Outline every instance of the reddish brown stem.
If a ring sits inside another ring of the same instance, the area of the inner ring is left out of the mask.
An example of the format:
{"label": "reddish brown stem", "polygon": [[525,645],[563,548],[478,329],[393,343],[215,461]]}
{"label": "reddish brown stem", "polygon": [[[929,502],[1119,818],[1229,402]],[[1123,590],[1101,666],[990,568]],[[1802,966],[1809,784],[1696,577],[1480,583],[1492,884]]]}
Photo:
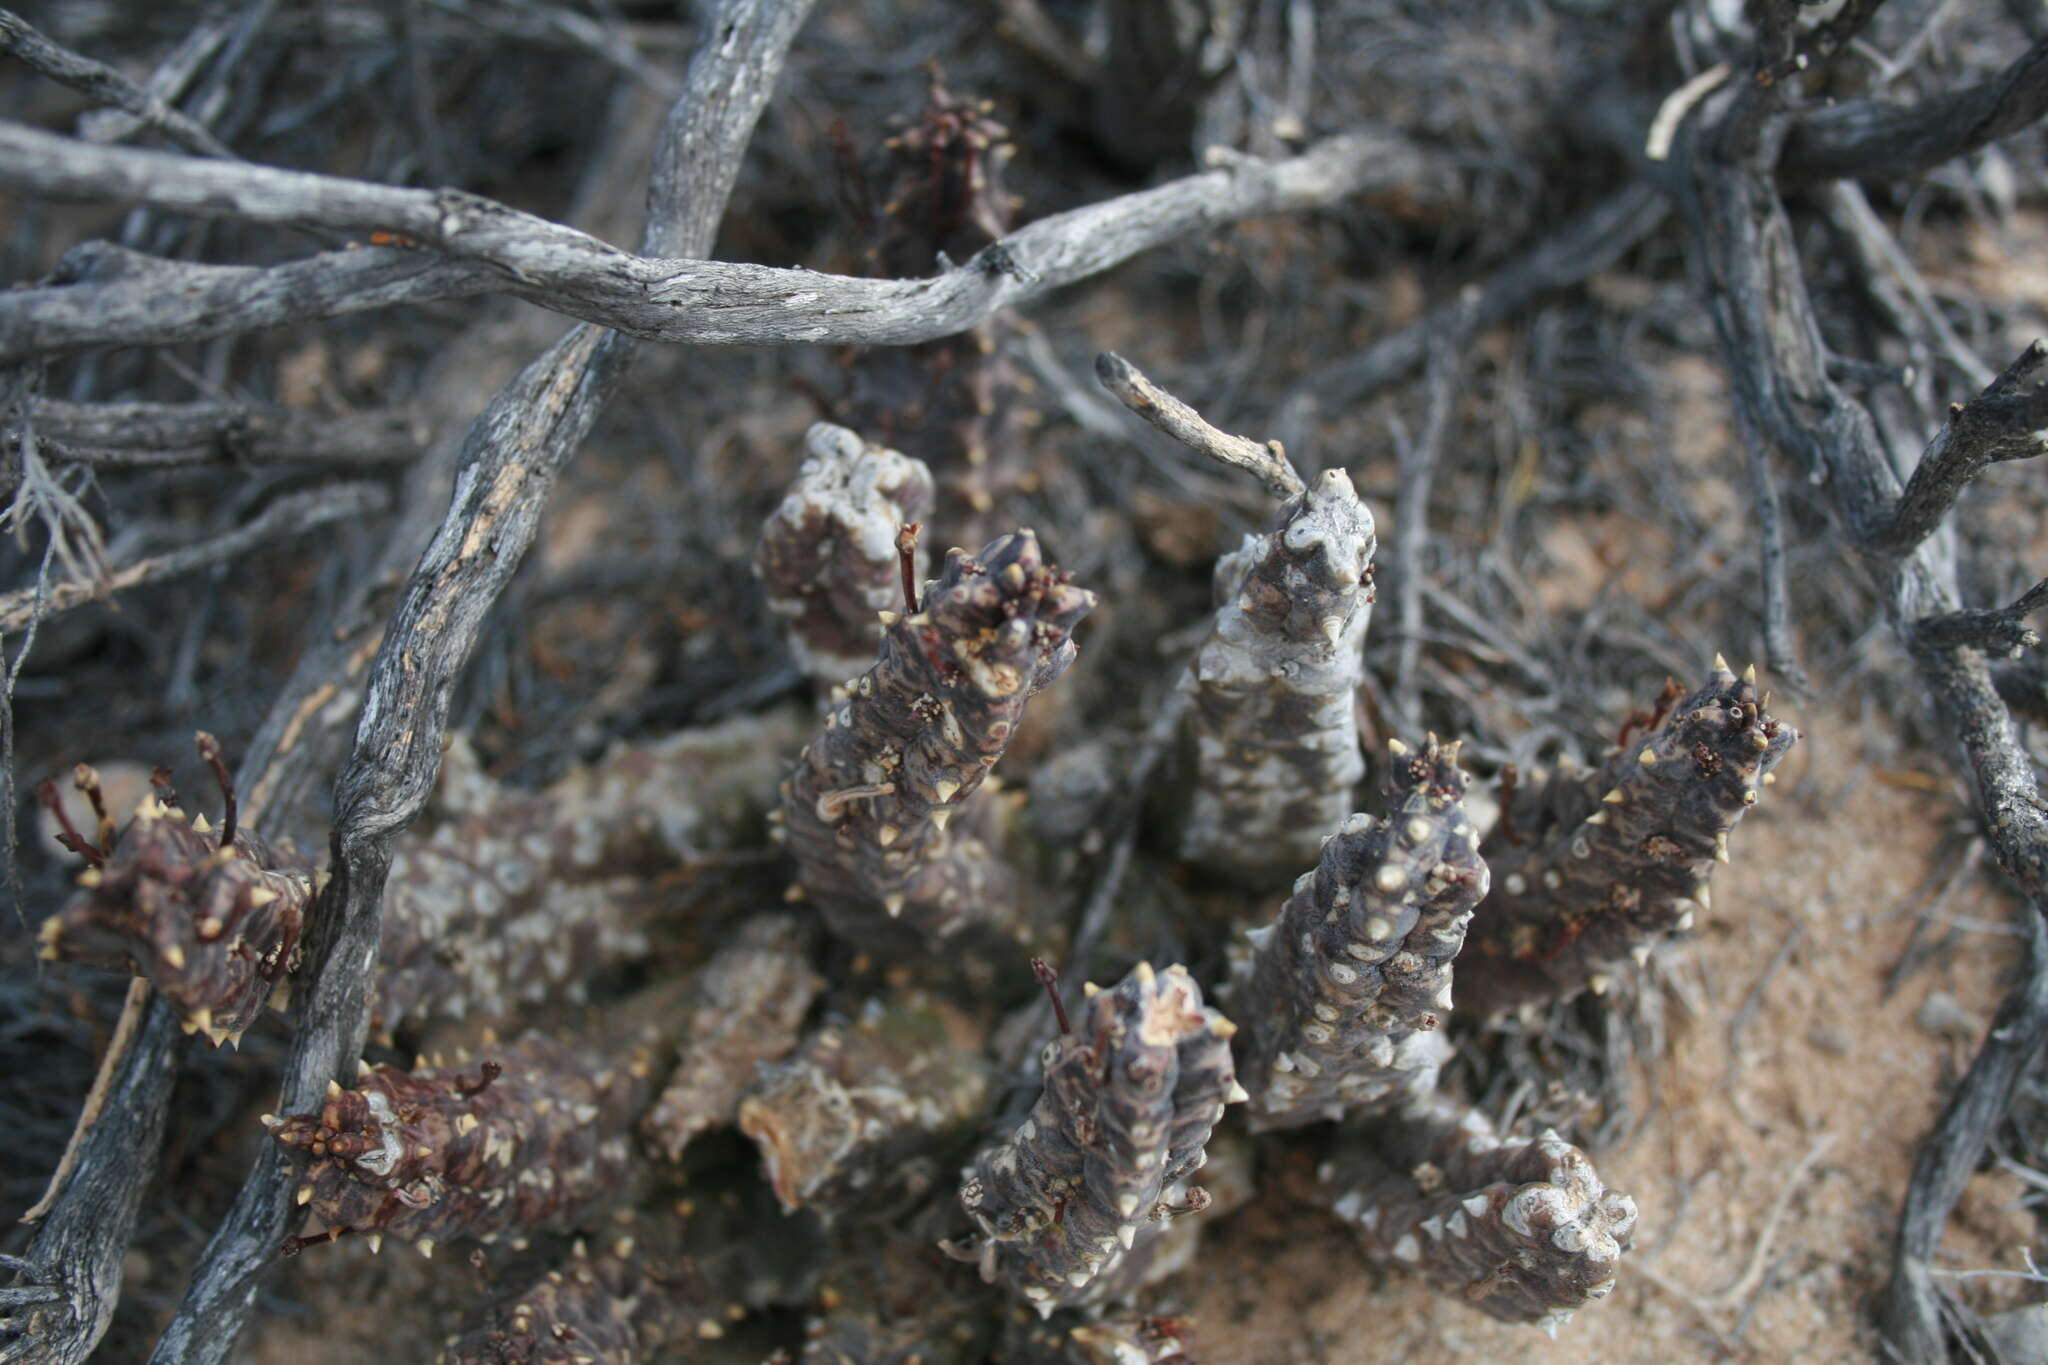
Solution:
{"label": "reddish brown stem", "polygon": [[1639,730],[1646,733],[1657,730],[1680,698],[1685,695],[1685,689],[1673,678],[1668,676],[1651,710],[1634,712],[1624,721],[1617,738],[1617,747],[1627,747],[1631,734]]}
{"label": "reddish brown stem", "polygon": [[338,1240],[354,1230],[349,1226],[335,1226],[314,1234],[297,1235],[287,1238],[280,1248],[280,1254],[286,1258],[293,1258],[309,1247]]}
{"label": "reddish brown stem", "polygon": [[237,818],[237,802],[232,780],[223,762],[218,741],[210,733],[202,731],[196,735],[196,746],[200,756],[209,766],[222,793],[224,801],[224,813],[219,834],[219,848],[229,848],[234,841]]}
{"label": "reddish brown stem", "polygon": [[899,527],[896,539],[906,614],[915,615],[920,611],[914,558],[917,540],[922,528],[922,523],[912,522]]}
{"label": "reddish brown stem", "polygon": [[1517,765],[1510,763],[1503,765],[1500,773],[1499,800],[1500,815],[1498,825],[1498,831],[1502,839],[1510,845],[1519,845],[1524,841],[1515,828],[1513,814],[1513,800],[1519,780],[1519,771]]}
{"label": "reddish brown stem", "polygon": [[1071,1033],[1071,1024],[1058,989],[1059,973],[1042,958],[1033,957],[1029,963],[1034,976],[1045,990],[1054,1011],[1060,1035],[1065,1036]]}
{"label": "reddish brown stem", "polygon": [[38,800],[53,813],[62,828],[57,840],[66,848],[84,858],[96,868],[105,864],[105,853],[78,833],[58,796],[54,782],[45,780],[37,789]]}
{"label": "reddish brown stem", "polygon": [[487,1060],[480,1063],[479,1078],[474,1081],[458,1081],[455,1087],[456,1094],[463,1099],[472,1098],[486,1090],[502,1073],[502,1067],[498,1062]]}

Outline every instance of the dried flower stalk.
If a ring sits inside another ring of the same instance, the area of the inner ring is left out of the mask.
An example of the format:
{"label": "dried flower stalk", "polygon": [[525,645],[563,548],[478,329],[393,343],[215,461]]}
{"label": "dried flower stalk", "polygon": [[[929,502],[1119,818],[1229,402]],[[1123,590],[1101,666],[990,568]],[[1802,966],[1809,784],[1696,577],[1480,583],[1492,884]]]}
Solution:
{"label": "dried flower stalk", "polygon": [[[753,562],[771,610],[782,619],[799,665],[810,677],[821,703],[829,700],[835,687],[861,674],[873,663],[882,632],[878,613],[903,607],[897,535],[899,528],[927,520],[933,501],[932,475],[922,462],[868,442],[845,428],[817,422],[806,432],[807,457],[787,495],[764,524]],[[925,578],[922,542],[914,548],[914,580]]]}
{"label": "dried flower stalk", "polygon": [[870,1001],[857,1021],[832,1023],[811,1035],[788,1062],[762,1066],[760,1079],[738,1104],[738,1127],[759,1147],[769,1181],[785,1209],[807,1208],[828,1218],[862,1206],[871,1207],[921,1195],[939,1183],[940,1162],[962,1141],[985,1108],[989,1077],[974,1051],[959,1044],[966,1025],[956,1014],[918,995],[894,1002]]}
{"label": "dried flower stalk", "polygon": [[[1607,987],[1614,974],[1642,961],[1665,936],[1690,929],[1698,912],[1710,906],[1709,878],[1716,861],[1727,861],[1729,838],[1799,734],[1764,712],[1752,670],[1740,680],[1717,658],[1712,676],[1702,688],[1644,717],[1650,729],[1621,747],[1602,767],[1595,786],[1602,794],[1587,815],[1494,856],[1494,890],[1473,928],[1470,946],[1460,964],[1460,995],[1469,1008],[1484,1014]],[[1575,804],[1560,796],[1563,811]]]}
{"label": "dried flower stalk", "polygon": [[[942,523],[965,545],[981,544],[1015,521],[1014,495],[1039,482],[1024,452],[1025,426],[1037,416],[1022,401],[1033,385],[1016,364],[1018,323],[1001,315],[948,338],[915,346],[877,348],[861,352],[853,365],[852,406],[857,424],[928,464],[940,477]],[[887,278],[924,278],[949,263],[963,263],[1010,232],[1018,202],[1002,185],[1003,173],[1012,153],[1007,128],[989,116],[991,105],[953,96],[934,73],[924,110],[886,140],[878,169],[883,201],[873,215],[872,269]]]}
{"label": "dried flower stalk", "polygon": [[1189,670],[1192,699],[1188,726],[1196,783],[1181,841],[1181,856],[1209,868],[1253,881],[1287,875],[1315,860],[1321,836],[1351,811],[1353,788],[1363,775],[1353,700],[1363,677],[1362,644],[1374,598],[1372,558],[1376,544],[1373,521],[1343,471],[1332,469],[1284,506],[1272,531],[1252,537],[1216,565],[1216,623]]}
{"label": "dried flower stalk", "polygon": [[[321,875],[288,844],[273,845],[234,821],[234,799],[221,768],[228,813],[219,829],[154,795],[144,798],[116,841],[100,800],[96,774],[81,764],[76,781],[102,815],[100,837],[113,847],[88,846],[99,863],[78,875],[81,891],[40,927],[41,956],[144,975],[180,1014],[186,1033],[203,1033],[215,1046],[239,1040],[297,964],[301,931]],[[219,748],[204,734],[200,748],[217,762]]]}
{"label": "dried flower stalk", "polygon": [[1204,1146],[1226,1103],[1244,1099],[1232,1073],[1227,1044],[1236,1026],[1206,1006],[1192,978],[1177,965],[1159,974],[1143,961],[1111,991],[1091,990],[1076,1031],[1065,1030],[1044,1049],[1045,1088],[1030,1114],[1008,1140],[984,1150],[963,1173],[959,1199],[980,1235],[955,1253],[979,1262],[984,1279],[1009,1285],[1042,1313],[1095,1300],[1139,1238],[1156,1235],[1164,1218],[1208,1206],[1206,1197],[1192,1190],[1189,1204],[1175,1205],[1164,1198],[1170,1186],[1202,1164]]}
{"label": "dried flower stalk", "polygon": [[741,1097],[755,1082],[759,1064],[781,1060],[797,1046],[804,1015],[824,984],[805,956],[805,937],[792,917],[768,914],[751,920],[697,972],[698,996],[691,1013],[678,1064],[643,1124],[643,1132],[670,1161],[680,1160],[687,1145],[701,1132],[735,1122]]}
{"label": "dried flower stalk", "polygon": [[1250,935],[1255,954],[1241,969],[1233,1004],[1250,1025],[1242,1050],[1242,1072],[1255,1128],[1286,1128],[1353,1112],[1378,1112],[1431,1092],[1448,1049],[1440,1029],[1451,1007],[1452,961],[1464,944],[1467,926],[1488,888],[1488,872],[1462,799],[1468,779],[1457,764],[1458,744],[1442,745],[1432,736],[1419,752],[1391,741],[1388,774],[1393,804],[1384,819],[1354,813],[1325,843],[1315,871],[1301,878],[1274,924]]}
{"label": "dried flower stalk", "polygon": [[332,1083],[319,1113],[265,1118],[270,1135],[309,1161],[296,1197],[337,1236],[344,1232],[401,1237],[430,1254],[435,1244],[464,1236],[489,1240],[512,1230],[571,1230],[596,1206],[623,1193],[636,1162],[627,1135],[651,1094],[654,1049],[642,1042],[615,1056],[587,1052],[532,1032],[508,1046],[493,1048],[474,1066],[367,1067],[350,1090]]}
{"label": "dried flower stalk", "polygon": [[1343,1178],[1334,1211],[1352,1225],[1369,1260],[1420,1274],[1495,1318],[1544,1326],[1553,1332],[1585,1304],[1609,1296],[1638,1215],[1632,1198],[1605,1188],[1586,1153],[1547,1130],[1538,1138],[1500,1139],[1483,1115],[1438,1101],[1402,1114],[1398,1153],[1338,1163],[1364,1166],[1370,1174]]}
{"label": "dried flower stalk", "polygon": [[[1019,907],[1015,877],[977,837],[947,827],[1012,739],[1029,697],[1056,679],[1076,657],[1070,631],[1097,599],[1044,562],[1034,533],[1025,529],[993,542],[974,558],[954,549],[914,615],[886,615],[880,658],[856,683],[809,746],[783,790],[784,829],[805,890],[818,903],[831,930],[870,949],[882,943],[915,944],[979,922],[1014,932]],[[898,920],[916,936],[890,930]]]}

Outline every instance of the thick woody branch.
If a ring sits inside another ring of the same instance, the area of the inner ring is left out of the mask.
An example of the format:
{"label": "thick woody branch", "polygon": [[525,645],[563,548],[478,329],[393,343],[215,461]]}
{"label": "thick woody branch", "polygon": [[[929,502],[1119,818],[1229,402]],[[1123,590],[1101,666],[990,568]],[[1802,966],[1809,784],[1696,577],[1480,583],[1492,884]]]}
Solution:
{"label": "thick woody branch", "polygon": [[1914,626],[1914,642],[1924,649],[1943,650],[1970,648],[1989,654],[2016,657],[2023,651],[2040,643],[2039,634],[2025,624],[2026,617],[2048,605],[2048,580],[2043,580],[2006,607],[1993,609],[1973,609],[1924,618]]}
{"label": "thick woody branch", "polygon": [[[1036,221],[952,269],[923,280],[872,280],[745,264],[631,255],[572,230],[466,194],[408,189],[122,148],[104,148],[0,123],[0,183],[22,190],[286,224],[387,231],[432,250],[372,248],[327,254],[273,268],[194,266],[159,270],[147,286],[57,284],[0,295],[0,362],[109,344],[162,344],[402,302],[500,292],[644,339],[697,344],[909,344],[946,336],[1180,237],[1248,217],[1325,207],[1357,193],[1398,189],[1413,200],[1449,193],[1449,174],[1418,148],[1395,135],[1366,130],[1338,135],[1287,161],[1234,160],[1220,168]],[[205,291],[204,308],[154,293],[172,278]]]}
{"label": "thick woody branch", "polygon": [[1792,126],[1779,167],[1780,180],[1795,182],[1852,177],[1889,180],[1913,176],[2007,136],[2048,114],[2048,39],[2041,39],[1996,77],[1969,88],[1934,96],[1913,105],[1894,105],[1875,100],[1855,101],[1800,113]]}
{"label": "thick woody branch", "polygon": [[29,421],[37,438],[52,457],[108,468],[165,468],[205,464],[262,465],[383,465],[408,462],[422,454],[427,436],[415,417],[400,411],[329,414],[282,406],[210,402],[182,404],[135,403],[79,404],[44,398],[32,402]]}

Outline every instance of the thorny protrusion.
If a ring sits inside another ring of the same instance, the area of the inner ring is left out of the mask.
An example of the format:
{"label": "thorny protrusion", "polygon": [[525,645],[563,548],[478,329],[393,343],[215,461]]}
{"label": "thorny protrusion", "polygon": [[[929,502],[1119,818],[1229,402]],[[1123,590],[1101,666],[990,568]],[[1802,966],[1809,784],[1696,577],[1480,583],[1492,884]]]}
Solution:
{"label": "thorny protrusion", "polygon": [[1232,1005],[1249,1030],[1240,1056],[1255,1127],[1280,1129],[1352,1112],[1378,1112],[1431,1092],[1448,1050],[1441,1029],[1451,1006],[1452,961],[1464,944],[1467,925],[1488,889],[1488,873],[1462,799],[1468,779],[1456,763],[1458,744],[1442,745],[1432,736],[1419,752],[1393,740],[1387,771],[1393,804],[1384,819],[1354,813],[1327,839],[1315,870],[1300,879],[1274,924],[1251,934],[1254,956],[1242,965]]}
{"label": "thorny protrusion", "polygon": [[914,995],[894,1002],[869,1001],[856,1021],[835,1020],[809,1036],[789,1061],[761,1066],[759,1080],[738,1104],[738,1125],[760,1150],[769,1180],[785,1209],[807,1208],[828,1218],[857,1207],[873,1208],[920,1196],[940,1182],[942,1167],[984,1112],[989,1078],[974,1049],[959,1046],[968,1023],[944,1005]]}
{"label": "thorny protrusion", "polygon": [[1352,1150],[1324,1169],[1325,1182],[1335,1190],[1334,1211],[1352,1225],[1368,1260],[1416,1273],[1497,1319],[1557,1328],[1587,1303],[1609,1296],[1638,1216],[1631,1197],[1605,1188],[1587,1155],[1549,1130],[1536,1138],[1498,1138],[1486,1117],[1439,1100],[1407,1110],[1389,1128],[1399,1134],[1379,1150]]}
{"label": "thorny protrusion", "polygon": [[1373,520],[1342,470],[1331,469],[1283,508],[1271,532],[1247,537],[1240,549],[1218,561],[1214,581],[1218,605],[1213,630],[1194,660],[1187,685],[1193,690],[1188,730],[1196,783],[1181,841],[1182,857],[1254,881],[1285,875],[1316,860],[1320,838],[1351,810],[1353,789],[1363,774],[1353,699],[1363,678],[1362,644],[1374,598],[1372,559],[1376,543]]}
{"label": "thorny protrusion", "polygon": [[[1018,324],[1002,315],[954,336],[910,347],[880,347],[860,352],[852,365],[854,423],[929,464],[940,478],[942,520],[965,545],[980,544],[1017,519],[1014,497],[1039,481],[1022,448],[1029,413],[1021,400],[1031,386],[1014,361]],[[1010,231],[1018,202],[1002,187],[1002,174],[1012,152],[1006,127],[989,117],[990,105],[953,96],[934,73],[925,109],[888,138],[873,179],[885,188],[870,256],[874,273],[887,278],[924,278],[947,262],[961,265]]]}
{"label": "thorny protrusion", "polygon": [[270,1135],[308,1161],[294,1198],[330,1228],[414,1241],[428,1255],[437,1242],[524,1230],[572,1228],[598,1204],[625,1194],[635,1161],[628,1135],[651,1093],[654,1049],[644,1042],[607,1054],[588,1052],[532,1032],[490,1054],[502,1074],[486,1088],[471,1084],[467,1059],[404,1071],[388,1066],[366,1067],[351,1090],[331,1083],[320,1112],[264,1120]]}
{"label": "thorny protrusion", "polygon": [[1081,1324],[1047,1322],[1027,1318],[1013,1324],[1000,1359],[1007,1365],[1194,1365],[1192,1327],[1184,1318],[1150,1315],[1137,1317],[1107,1317]]}
{"label": "thorny protrusion", "polygon": [[1551,792],[1552,814],[1586,812],[1543,828],[1521,823],[1526,845],[1493,856],[1494,888],[1472,927],[1469,947],[1459,963],[1459,996],[1471,1010],[1488,1014],[1543,1000],[1601,991],[1672,932],[1684,932],[1711,903],[1708,880],[1716,861],[1728,860],[1728,839],[1799,734],[1766,713],[1752,671],[1740,680],[1719,659],[1707,684],[1669,708],[1661,722],[1609,758],[1583,795]]}
{"label": "thorny protrusion", "polygon": [[639,1245],[636,1220],[615,1222],[593,1246],[585,1239],[576,1240],[568,1257],[508,1303],[493,1310],[488,1323],[450,1341],[437,1358],[439,1365],[548,1365],[627,1365],[660,1358],[664,1349],[683,1349],[705,1322],[716,1324],[719,1314],[688,1302],[689,1268],[682,1262],[655,1255]]}
{"label": "thorny protrusion", "polygon": [[465,745],[450,749],[438,800],[449,816],[429,832],[399,841],[390,873],[372,1004],[373,1028],[386,1036],[403,1021],[424,1017],[504,1016],[520,1003],[581,996],[584,981],[601,968],[649,953],[649,926],[658,902],[645,875],[735,845],[757,826],[800,732],[792,714],[775,712],[684,731],[653,742],[616,745],[595,763],[576,767],[540,791],[505,786],[484,775]]}
{"label": "thorny protrusion", "polygon": [[[1035,534],[1025,529],[991,543],[975,558],[953,549],[915,615],[886,614],[880,659],[850,687],[783,787],[784,830],[804,887],[834,932],[872,951],[880,942],[906,946],[980,922],[1014,932],[1019,909],[1015,877],[976,837],[948,826],[1013,738],[1029,697],[1058,678],[1077,654],[1070,632],[1097,600],[1043,561]],[[891,931],[898,921],[917,936]]]}
{"label": "thorny protrusion", "polygon": [[791,916],[766,915],[752,919],[697,972],[697,993],[676,1067],[642,1127],[649,1139],[671,1161],[680,1160],[687,1145],[702,1131],[734,1123],[742,1095],[755,1083],[758,1065],[781,1060],[797,1046],[802,1020],[824,983],[805,958],[805,937]]}
{"label": "thorny protrusion", "polygon": [[984,1279],[1004,1282],[1042,1313],[1093,1300],[1140,1237],[1157,1235],[1162,1220],[1180,1210],[1163,1196],[1203,1163],[1205,1142],[1227,1103],[1245,1098],[1235,1081],[1227,1043],[1236,1027],[1213,1009],[1205,1008],[1193,979],[1178,965],[1158,974],[1143,961],[1111,991],[1091,990],[1074,1032],[1055,1037],[1043,1050],[1044,1090],[1030,1114],[1008,1139],[984,1150],[962,1174],[960,1202],[979,1234],[954,1253],[979,1263]]}
{"label": "thorny protrusion", "polygon": [[[821,705],[831,703],[833,690],[871,665],[882,633],[878,614],[897,607],[902,594],[898,531],[903,524],[921,522],[929,513],[933,499],[933,478],[922,462],[868,442],[845,428],[817,422],[806,433],[807,456],[787,495],[764,523],[753,564],[772,612],[782,619],[797,662],[810,677]],[[912,585],[924,577],[922,549],[914,549]]]}
{"label": "thorny protrusion", "polygon": [[42,957],[144,975],[179,1014],[186,1032],[205,1034],[215,1046],[237,1039],[257,1019],[286,975],[297,965],[301,932],[319,880],[314,868],[286,843],[274,846],[244,828],[225,844],[203,815],[191,816],[150,796],[142,800],[101,864],[78,874],[79,892],[40,928]]}

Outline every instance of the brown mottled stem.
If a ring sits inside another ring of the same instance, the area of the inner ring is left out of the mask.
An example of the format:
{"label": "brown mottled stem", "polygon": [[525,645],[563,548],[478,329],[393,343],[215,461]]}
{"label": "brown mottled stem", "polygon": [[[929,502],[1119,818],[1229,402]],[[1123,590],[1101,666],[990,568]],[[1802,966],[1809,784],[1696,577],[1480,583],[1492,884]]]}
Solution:
{"label": "brown mottled stem", "polygon": [[1024,929],[1018,879],[971,831],[948,827],[1010,743],[1031,696],[1060,677],[1077,653],[1070,632],[1097,600],[1043,560],[1035,534],[1026,529],[998,540],[973,558],[955,548],[915,615],[886,614],[880,658],[826,716],[823,731],[808,745],[783,790],[783,829],[806,893],[819,904],[831,931],[870,950],[914,951],[976,923],[1012,935]]}
{"label": "brown mottled stem", "polygon": [[1254,1126],[1285,1129],[1349,1112],[1379,1112],[1432,1092],[1448,1049],[1441,1031],[1451,1006],[1452,966],[1489,881],[1463,801],[1467,777],[1456,764],[1457,745],[1439,745],[1433,737],[1419,752],[1394,741],[1388,767],[1392,804],[1384,819],[1354,814],[1327,839],[1314,872],[1302,876],[1274,924],[1251,934],[1255,955],[1241,966],[1234,1007],[1248,1025],[1240,1055]]}
{"label": "brown mottled stem", "polygon": [[979,1264],[984,1280],[1002,1282],[1046,1316],[1056,1307],[1090,1302],[1110,1284],[1119,1265],[1142,1237],[1154,1237],[1174,1208],[1161,1199],[1175,1181],[1200,1167],[1207,1141],[1226,1104],[1244,1097],[1236,1086],[1227,1043],[1236,1026],[1202,1003],[1200,992],[1183,967],[1159,972],[1143,961],[1113,990],[1089,989],[1079,1032],[1055,1037],[1044,1048],[1045,1086],[1029,1117],[1004,1141],[984,1150],[962,1174],[960,1204],[976,1225],[978,1235],[948,1251]]}
{"label": "brown mottled stem", "polygon": [[1135,366],[1115,352],[1099,352],[1095,365],[1098,382],[1135,414],[1178,443],[1217,462],[1252,473],[1275,498],[1298,499],[1306,487],[1277,440],[1262,443],[1220,431],[1202,418],[1199,412],[1152,381]]}
{"label": "brown mottled stem", "polygon": [[1057,1022],[1058,1031],[1061,1036],[1069,1035],[1072,1031],[1068,1014],[1059,991],[1059,972],[1042,958],[1032,957],[1030,964],[1034,977],[1044,990],[1049,1000]]}
{"label": "brown mottled stem", "polygon": [[919,536],[922,527],[920,523],[911,522],[899,528],[896,538],[905,614],[915,614],[920,608],[917,584],[918,574],[916,562]]}
{"label": "brown mottled stem", "polygon": [[1729,860],[1729,838],[1799,735],[1764,711],[1752,670],[1741,680],[1718,661],[1704,686],[1675,704],[1656,727],[1618,751],[1584,790],[1601,793],[1595,803],[1561,792],[1554,805],[1563,816],[1525,847],[1500,850],[1493,858],[1494,889],[1472,926],[1470,942],[1458,965],[1460,998],[1467,1008],[1489,1014],[1536,1002],[1606,989],[1614,975],[1641,961],[1669,935],[1690,930],[1698,913],[1710,907],[1709,877],[1716,863]]}

